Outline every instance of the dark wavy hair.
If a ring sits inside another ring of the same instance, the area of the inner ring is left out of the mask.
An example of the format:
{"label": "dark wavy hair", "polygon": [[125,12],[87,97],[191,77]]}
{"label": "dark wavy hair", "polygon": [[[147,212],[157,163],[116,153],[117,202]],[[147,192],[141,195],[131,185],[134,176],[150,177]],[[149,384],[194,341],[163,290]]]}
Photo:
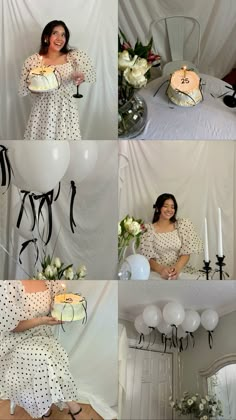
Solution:
{"label": "dark wavy hair", "polygon": [[61,26],[64,28],[66,41],[62,49],[61,48],[61,52],[65,54],[69,52],[71,50],[68,45],[70,34],[69,30],[64,22],[59,20],[53,20],[47,24],[43,30],[41,37],[41,43],[39,51],[39,55],[43,55],[47,54],[49,46],[49,39],[53,31],[56,26]]}
{"label": "dark wavy hair", "polygon": [[152,223],[154,223],[158,221],[160,217],[160,211],[163,206],[165,201],[169,199],[170,199],[173,201],[174,205],[175,213],[170,219],[171,222],[174,223],[176,222],[176,216],[178,208],[178,205],[176,200],[173,194],[168,193],[164,193],[159,196],[158,197],[154,205],[153,204],[153,208],[155,208],[155,211],[153,217]]}

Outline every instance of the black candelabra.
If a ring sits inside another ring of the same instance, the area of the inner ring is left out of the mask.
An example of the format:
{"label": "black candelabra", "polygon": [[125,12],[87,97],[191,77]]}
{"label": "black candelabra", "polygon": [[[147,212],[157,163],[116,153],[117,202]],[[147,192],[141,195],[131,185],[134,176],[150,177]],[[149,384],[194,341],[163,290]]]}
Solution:
{"label": "black candelabra", "polygon": [[224,255],[222,256],[220,256],[216,255],[217,259],[216,265],[220,268],[215,271],[218,272],[219,272],[220,276],[220,280],[223,280],[224,276],[224,272],[223,268],[226,264],[223,262],[225,257]]}
{"label": "black candelabra", "polygon": [[211,261],[205,261],[204,259],[203,263],[204,261],[204,266],[202,270],[201,271],[205,273],[206,277],[206,280],[209,280],[209,273],[211,272],[212,268],[210,266]]}

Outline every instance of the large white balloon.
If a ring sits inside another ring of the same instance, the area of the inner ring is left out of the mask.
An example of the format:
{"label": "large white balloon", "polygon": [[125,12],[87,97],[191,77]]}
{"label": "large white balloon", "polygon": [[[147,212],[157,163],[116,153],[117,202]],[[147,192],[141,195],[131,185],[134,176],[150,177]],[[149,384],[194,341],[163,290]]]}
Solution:
{"label": "large white balloon", "polygon": [[155,305],[149,305],[144,309],[143,314],[143,319],[146,325],[150,327],[157,327],[162,318],[162,314],[160,308]]}
{"label": "large white balloon", "polygon": [[138,316],[137,316],[134,322],[134,324],[136,331],[140,334],[149,335],[151,333],[151,329],[145,324],[143,319],[142,314]]}
{"label": "large white balloon", "polygon": [[150,265],[147,259],[147,258],[140,254],[132,254],[127,257],[126,260],[129,264],[131,268],[131,280],[148,280],[150,273]]}
{"label": "large white balloon", "polygon": [[213,331],[217,325],[219,320],[219,317],[216,311],[211,309],[208,309],[204,311],[203,312],[201,315],[201,323],[204,328],[208,331]]}
{"label": "large white balloon", "polygon": [[12,214],[12,222],[13,226],[17,231],[23,238],[28,239],[38,238],[40,234],[44,239],[47,234],[47,222],[48,220],[47,213],[43,207],[42,212],[40,217],[38,221],[38,211],[39,203],[35,201],[36,219],[36,223],[32,232],[34,221],[32,210],[29,202],[24,202],[24,210],[19,228],[16,227],[17,222],[19,214],[21,207],[21,200],[13,207]]}
{"label": "large white balloon", "polygon": [[13,183],[20,189],[45,193],[55,188],[66,172],[70,159],[70,149],[68,141],[19,141],[14,143],[14,147],[9,149],[9,155],[14,174]]}
{"label": "large white balloon", "polygon": [[70,143],[71,157],[69,165],[64,177],[64,180],[69,182],[72,180],[77,183],[81,182],[85,178],[90,174],[95,167],[98,155],[98,151],[97,142],[94,140],[87,141],[71,142]]}
{"label": "large white balloon", "polygon": [[163,309],[163,317],[166,322],[166,323],[171,325],[173,324],[177,326],[181,324],[183,321],[185,317],[185,311],[183,307],[180,303],[174,302],[170,302],[166,304]]}
{"label": "large white balloon", "polygon": [[166,335],[170,335],[172,332],[172,328],[170,324],[168,324],[162,319],[158,325],[157,328],[159,332]]}
{"label": "large white balloon", "polygon": [[193,310],[188,310],[186,311],[185,312],[185,318],[181,325],[184,331],[191,332],[193,332],[197,330],[200,324],[201,320],[200,316],[197,311]]}

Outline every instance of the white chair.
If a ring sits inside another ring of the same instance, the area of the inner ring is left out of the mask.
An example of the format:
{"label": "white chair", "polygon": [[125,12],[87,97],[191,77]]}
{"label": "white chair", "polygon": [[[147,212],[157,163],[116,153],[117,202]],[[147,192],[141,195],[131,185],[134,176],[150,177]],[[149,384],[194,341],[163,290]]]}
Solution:
{"label": "white chair", "polygon": [[161,69],[163,75],[168,75],[184,66],[188,69],[193,69],[198,72],[199,64],[201,31],[199,22],[195,18],[182,16],[172,16],[152,21],[150,25],[150,33],[153,38],[153,44],[155,51],[159,53],[161,57]]}

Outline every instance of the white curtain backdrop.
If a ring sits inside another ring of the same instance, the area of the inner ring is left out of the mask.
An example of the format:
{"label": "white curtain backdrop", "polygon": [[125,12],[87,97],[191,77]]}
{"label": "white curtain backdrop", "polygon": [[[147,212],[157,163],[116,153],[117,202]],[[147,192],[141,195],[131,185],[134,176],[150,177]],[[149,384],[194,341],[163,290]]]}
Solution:
{"label": "white curtain backdrop", "polygon": [[201,73],[209,74],[221,78],[225,76],[236,64],[236,46],[235,42],[236,36],[236,28],[235,24],[236,18],[236,2],[233,0],[208,0],[207,2],[203,0],[154,0],[119,0],[119,26],[133,45],[136,41],[138,37],[142,43],[147,41],[149,37],[149,26],[152,21],[164,17],[176,15],[181,15],[193,17],[199,20],[201,27],[201,47],[200,64],[199,68]]}
{"label": "white curtain backdrop", "polygon": [[65,324],[65,332],[59,327],[57,327],[57,334],[62,345],[67,351],[69,355],[71,369],[78,385],[80,398],[80,402],[90,403],[93,407],[104,419],[109,420],[115,419],[118,414],[109,408],[117,405],[118,381],[118,324],[117,301],[117,282],[113,281],[93,281],[83,280],[81,281],[72,281],[64,282],[67,286],[67,291],[79,293],[86,297],[88,306],[88,319],[87,324],[83,325],[79,322],[75,322],[70,324]]}
{"label": "white curtain backdrop", "polygon": [[[97,141],[98,149],[98,157],[96,165],[91,174],[77,185],[77,192],[74,204],[74,218],[77,225],[74,235],[70,229],[69,220],[70,186],[68,182],[61,182],[62,189],[58,200],[53,203],[53,232],[52,237],[47,247],[47,254],[52,254],[56,241],[57,243],[54,255],[60,257],[63,262],[67,264],[73,263],[76,269],[81,264],[85,264],[87,268],[87,279],[97,280],[102,279],[115,279],[117,256],[117,225],[118,215],[117,192],[117,175],[118,169],[117,160],[118,152],[117,141],[103,141]],[[13,208],[20,198],[18,189],[12,184],[7,192],[5,187],[0,187],[0,242],[17,261],[21,244],[26,240],[19,235],[16,227],[16,221],[13,217]],[[26,275],[18,265],[0,248],[0,279],[26,279]],[[29,247],[22,255],[22,266],[31,277],[35,271],[34,263],[35,257],[33,247]],[[4,143],[10,148],[13,142],[9,141]],[[25,141],[21,141],[21,147],[24,147]],[[27,155],[23,164],[27,164]]]}
{"label": "white curtain backdrop", "polygon": [[62,0],[13,0],[1,0],[0,9],[1,35],[0,39],[1,59],[0,82],[0,139],[23,139],[23,137],[31,106],[29,97],[23,98],[18,97],[18,87],[21,70],[23,63],[27,57],[38,51],[42,30],[49,21],[56,19],[65,21],[71,33],[70,46],[81,49],[88,53],[95,67],[97,75],[97,80],[95,84],[83,84],[83,99],[79,99],[79,107],[82,139],[117,139],[117,53],[117,0],[70,0],[66,2]]}
{"label": "white curtain backdrop", "polygon": [[[121,219],[128,214],[137,218],[141,218],[146,222],[151,222],[153,215],[153,205],[159,195],[165,192],[174,193],[179,207],[178,217],[186,217],[192,221],[200,237],[204,240],[204,218],[207,217],[208,223],[209,253],[212,269],[216,268],[215,264],[217,251],[217,232],[218,228],[217,215],[217,208],[221,207],[222,215],[223,247],[226,265],[225,270],[234,280],[236,276],[235,255],[235,224],[234,220],[236,216],[235,189],[236,182],[235,169],[236,146],[234,141],[229,142],[179,141],[170,142],[150,141],[143,142],[137,141],[122,141],[119,145],[120,152],[119,163],[120,168],[119,175],[119,218]],[[201,269],[203,265],[203,255],[191,256],[191,261],[197,268]]]}

